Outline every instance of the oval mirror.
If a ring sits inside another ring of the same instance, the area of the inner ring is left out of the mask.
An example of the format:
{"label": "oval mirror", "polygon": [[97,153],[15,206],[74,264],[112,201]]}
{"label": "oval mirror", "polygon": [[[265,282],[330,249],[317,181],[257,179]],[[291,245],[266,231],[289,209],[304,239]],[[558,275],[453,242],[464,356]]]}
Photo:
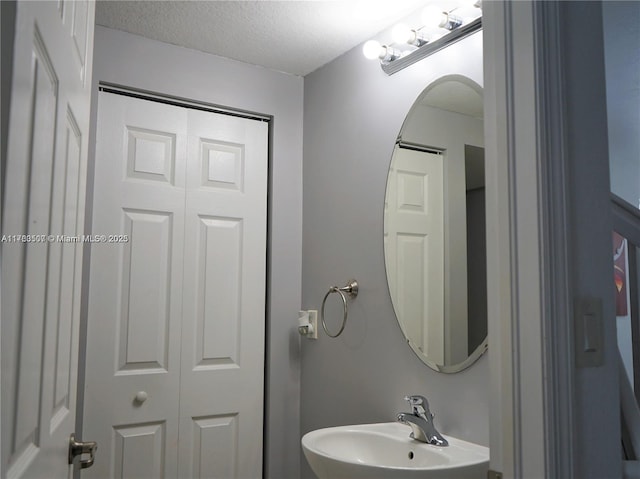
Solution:
{"label": "oval mirror", "polygon": [[486,260],[483,110],[482,87],[464,76],[452,75],[439,79],[426,88],[414,104],[404,122],[392,157],[387,180],[384,217],[384,249],[388,286],[398,322],[410,347],[430,367],[441,372],[451,373],[463,370],[479,358],[487,348]]}

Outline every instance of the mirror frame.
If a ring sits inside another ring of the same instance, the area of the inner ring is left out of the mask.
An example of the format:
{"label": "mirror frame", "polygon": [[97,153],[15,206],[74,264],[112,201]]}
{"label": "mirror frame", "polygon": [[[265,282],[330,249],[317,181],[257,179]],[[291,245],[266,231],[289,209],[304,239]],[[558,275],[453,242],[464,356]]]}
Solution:
{"label": "mirror frame", "polygon": [[[432,369],[438,372],[450,374],[460,372],[468,368],[476,362],[488,349],[488,332],[484,339],[464,361],[451,365],[440,365],[429,359],[428,356],[421,351],[417,344],[408,337],[405,327],[398,316],[392,295],[388,277],[388,263],[383,233],[383,253],[385,268],[385,277],[389,296],[397,323],[401,330],[404,338],[407,343],[416,356],[425,364]],[[439,77],[430,82],[415,99],[405,117],[398,133],[389,164],[388,171],[389,171],[399,144],[402,142],[402,135],[408,120],[421,101],[432,89],[441,84],[448,81],[456,81],[465,84],[475,91],[484,99],[484,92],[483,87],[469,77],[459,74],[449,74]],[[387,202],[388,182],[388,172],[385,186],[384,205]],[[383,218],[383,229],[385,229],[384,220]]]}

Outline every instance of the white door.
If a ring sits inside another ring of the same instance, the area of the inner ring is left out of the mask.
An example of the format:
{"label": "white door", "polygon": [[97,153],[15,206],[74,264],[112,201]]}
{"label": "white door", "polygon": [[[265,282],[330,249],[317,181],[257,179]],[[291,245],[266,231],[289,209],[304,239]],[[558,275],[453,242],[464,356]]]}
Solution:
{"label": "white door", "polygon": [[186,203],[181,372],[179,478],[258,478],[262,476],[262,459],[266,252],[267,146],[267,123],[258,121],[192,110],[188,110],[188,153]]}
{"label": "white door", "polygon": [[62,2],[18,2],[15,32],[13,77],[6,174],[4,182],[2,248],[2,457],[1,476],[11,478],[62,478],[71,476],[71,468],[68,463],[69,436],[75,432],[78,338],[82,253],[82,245],[74,239],[83,232],[84,202],[93,41],[94,5],[91,1]]}
{"label": "white door", "polygon": [[385,223],[386,233],[386,257],[395,259],[388,261],[387,267],[392,286],[391,296],[400,318],[407,337],[422,339],[415,346],[438,364],[444,364],[444,227],[443,218],[444,204],[443,155],[397,147],[394,153],[393,167],[389,175]]}
{"label": "white door", "polygon": [[100,459],[86,477],[156,478],[161,477],[261,477],[265,288],[267,133],[266,123],[100,92],[99,96],[94,199],[93,234],[110,236],[117,242],[92,245],[84,421],[86,434],[103,443]]}
{"label": "white door", "polygon": [[92,236],[113,236],[116,243],[92,243],[91,252],[83,434],[99,442],[100,456],[93,468],[87,470],[86,477],[176,477],[177,459],[179,389],[182,268],[184,221],[186,146],[186,109],[100,92],[98,106]]}

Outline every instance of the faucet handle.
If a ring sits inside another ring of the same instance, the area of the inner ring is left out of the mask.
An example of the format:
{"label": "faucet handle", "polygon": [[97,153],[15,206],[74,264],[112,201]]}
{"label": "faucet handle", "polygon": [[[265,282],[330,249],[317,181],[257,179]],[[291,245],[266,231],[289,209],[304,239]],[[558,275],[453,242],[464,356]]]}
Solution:
{"label": "faucet handle", "polygon": [[[404,400],[408,401],[412,408],[412,413],[415,415],[424,417],[425,419],[429,419],[433,417],[429,410],[429,405],[427,400],[425,397],[418,395],[413,395],[409,396],[405,396]],[[428,414],[429,418],[426,418]]]}
{"label": "faucet handle", "polygon": [[423,396],[419,395],[411,395],[409,396],[405,396],[404,400],[408,401],[411,406],[422,406],[428,408],[428,403],[427,399]]}

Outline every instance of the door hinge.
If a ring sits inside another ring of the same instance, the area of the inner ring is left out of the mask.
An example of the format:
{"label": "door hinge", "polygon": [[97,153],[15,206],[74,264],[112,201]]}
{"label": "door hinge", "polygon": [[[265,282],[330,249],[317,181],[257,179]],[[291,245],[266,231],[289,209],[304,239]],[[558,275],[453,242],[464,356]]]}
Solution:
{"label": "door hinge", "polygon": [[487,479],[503,479],[503,474],[500,472],[489,470],[487,474]]}

